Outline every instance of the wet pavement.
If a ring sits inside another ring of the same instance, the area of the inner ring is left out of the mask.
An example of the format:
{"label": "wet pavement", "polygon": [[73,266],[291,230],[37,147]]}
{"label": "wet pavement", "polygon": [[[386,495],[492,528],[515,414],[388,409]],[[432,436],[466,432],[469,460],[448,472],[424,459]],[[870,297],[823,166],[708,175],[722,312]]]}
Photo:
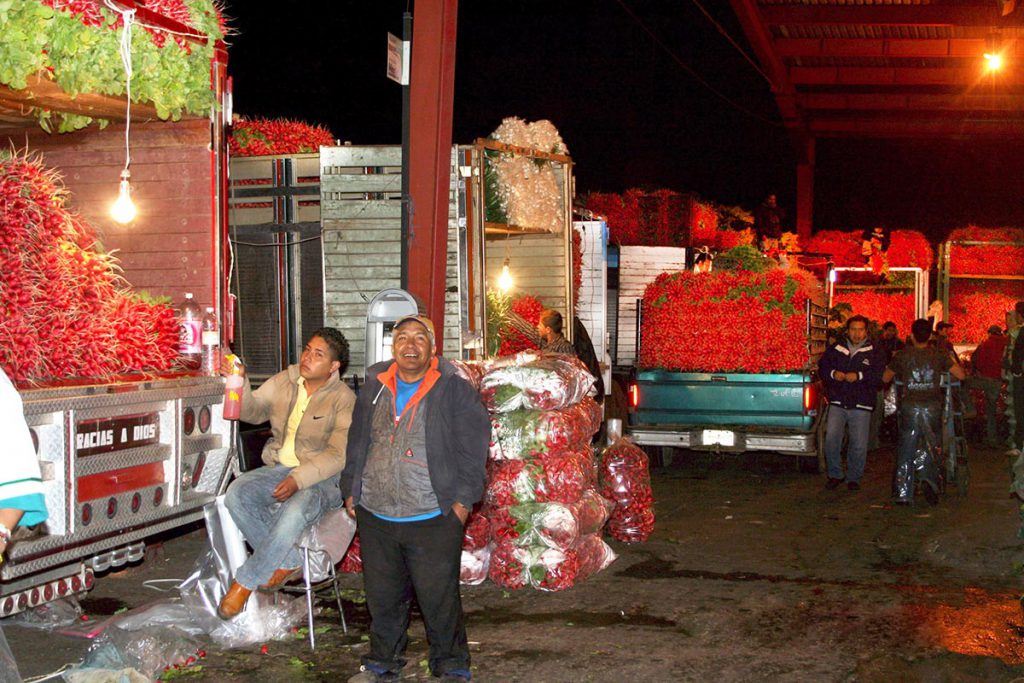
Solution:
{"label": "wet pavement", "polygon": [[[653,473],[658,524],[649,542],[632,546],[611,542],[620,557],[608,569],[566,592],[505,591],[490,584],[463,589],[475,680],[484,682],[689,681],[1024,681],[1024,619],[1019,601],[1024,547],[1018,539],[1019,502],[1009,496],[1008,464],[1001,452],[975,449],[971,455],[972,482],[965,498],[950,491],[932,508],[923,499],[911,508],[894,507],[888,502],[893,453],[885,449],[871,453],[861,491],[824,491],[824,478],[798,473],[792,461],[781,456],[741,457],[689,453]],[[354,672],[366,647],[368,616],[360,600],[360,577],[346,576],[344,603],[350,633],[343,634],[335,611],[317,616],[317,650],[311,651],[302,631],[266,645],[227,650],[208,644],[201,666],[178,672],[178,677],[216,681],[339,681]],[[163,597],[142,585],[147,579],[185,578],[204,543],[201,529],[163,542],[139,566],[101,578],[83,604],[93,620]],[[41,632],[3,625],[25,678],[51,672],[66,662],[78,661],[89,644],[85,639],[47,634],[45,652],[36,646]],[[412,627],[406,680],[429,680],[423,624],[416,617]]]}

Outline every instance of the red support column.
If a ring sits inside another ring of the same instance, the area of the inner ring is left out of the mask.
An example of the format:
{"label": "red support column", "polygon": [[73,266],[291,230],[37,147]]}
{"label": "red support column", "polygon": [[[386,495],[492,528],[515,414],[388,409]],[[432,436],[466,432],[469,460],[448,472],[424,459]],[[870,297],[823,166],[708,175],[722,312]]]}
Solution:
{"label": "red support column", "polygon": [[[410,95],[410,150],[409,157],[411,226],[408,243],[408,289],[423,301],[439,335],[443,338],[447,253],[448,221],[450,185],[457,13],[457,0],[419,0],[415,6],[411,66]],[[444,341],[438,338],[439,348]]]}
{"label": "red support column", "polygon": [[796,230],[801,241],[805,243],[811,235],[813,223],[815,148],[815,138],[810,138],[805,142],[804,153],[797,164]]}

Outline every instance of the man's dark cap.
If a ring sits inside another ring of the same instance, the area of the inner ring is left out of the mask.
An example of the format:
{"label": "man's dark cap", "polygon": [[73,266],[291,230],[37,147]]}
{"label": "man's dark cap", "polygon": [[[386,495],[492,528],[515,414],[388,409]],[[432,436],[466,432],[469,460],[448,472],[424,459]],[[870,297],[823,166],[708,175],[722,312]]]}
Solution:
{"label": "man's dark cap", "polygon": [[948,328],[952,328],[955,326],[951,323],[945,322],[941,322],[937,325],[936,330],[940,330]]}
{"label": "man's dark cap", "polygon": [[992,335],[1002,335],[1002,328],[997,325],[993,325],[988,328],[988,333]]}

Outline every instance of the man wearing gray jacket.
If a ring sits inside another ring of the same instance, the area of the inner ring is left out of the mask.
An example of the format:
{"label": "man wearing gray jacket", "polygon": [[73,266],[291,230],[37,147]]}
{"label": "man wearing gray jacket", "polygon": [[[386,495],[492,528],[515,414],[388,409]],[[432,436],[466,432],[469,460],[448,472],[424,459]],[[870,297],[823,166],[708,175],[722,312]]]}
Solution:
{"label": "man wearing gray jacket", "polygon": [[371,618],[370,651],[350,683],[398,682],[404,663],[411,597],[414,592],[426,625],[430,671],[443,681],[460,683],[470,680],[470,659],[459,590],[459,581],[463,526],[473,505],[481,499],[485,482],[485,468],[490,436],[490,420],[474,388],[457,374],[451,364],[436,356],[433,322],[423,316],[406,316],[395,322],[392,349],[394,360],[370,366],[354,410],[345,466],[339,482],[348,512],[359,522],[366,599]]}

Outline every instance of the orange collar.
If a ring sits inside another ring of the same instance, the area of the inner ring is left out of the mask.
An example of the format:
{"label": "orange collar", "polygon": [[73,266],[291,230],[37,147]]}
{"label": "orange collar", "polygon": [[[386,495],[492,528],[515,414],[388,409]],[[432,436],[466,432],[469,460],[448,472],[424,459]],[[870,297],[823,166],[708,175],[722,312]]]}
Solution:
{"label": "orange collar", "polygon": [[[431,361],[430,365],[420,385],[415,393],[406,404],[405,408],[415,407],[418,403],[432,388],[441,377],[438,367],[438,360],[435,356]],[[391,390],[393,405],[397,394],[397,363],[392,362],[384,372],[378,374],[377,377],[380,382]]]}

